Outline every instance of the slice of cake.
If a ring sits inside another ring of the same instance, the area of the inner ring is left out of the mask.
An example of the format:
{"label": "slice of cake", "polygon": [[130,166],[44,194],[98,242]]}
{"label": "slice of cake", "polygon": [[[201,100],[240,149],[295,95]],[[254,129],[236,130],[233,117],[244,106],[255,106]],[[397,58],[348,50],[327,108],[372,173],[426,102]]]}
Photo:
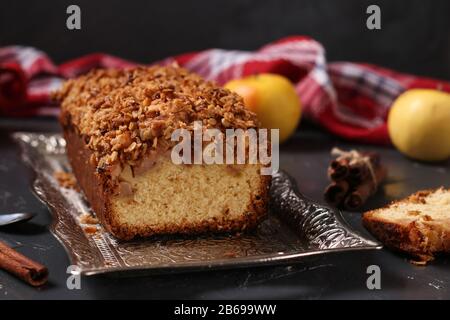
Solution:
{"label": "slice of cake", "polygon": [[262,165],[258,163],[230,164],[175,164],[170,154],[176,143],[171,138],[172,133],[179,128],[194,132],[196,124],[200,123],[204,129],[213,128],[225,133],[227,128],[241,129],[245,132],[258,127],[255,114],[246,109],[240,97],[176,66],[163,67],[138,68],[127,70],[97,70],[73,80],[69,80],[56,95],[61,104],[60,120],[67,144],[67,154],[78,183],[102,225],[117,238],[124,240],[160,234],[241,231],[255,226],[266,214],[270,176],[261,175]]}
{"label": "slice of cake", "polygon": [[425,261],[433,259],[433,255],[437,253],[450,253],[450,189],[441,188],[436,190],[420,191],[412,195],[407,198],[393,203],[384,208],[366,212],[363,217],[363,224],[370,232],[387,246],[402,251],[406,252]]}

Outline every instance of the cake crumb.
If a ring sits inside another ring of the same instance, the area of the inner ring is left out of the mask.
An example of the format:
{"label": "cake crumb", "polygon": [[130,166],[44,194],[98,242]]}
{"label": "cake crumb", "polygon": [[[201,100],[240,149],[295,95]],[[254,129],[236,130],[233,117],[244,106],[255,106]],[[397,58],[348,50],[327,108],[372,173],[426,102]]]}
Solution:
{"label": "cake crumb", "polygon": [[84,232],[88,234],[94,234],[98,232],[98,228],[94,225],[88,225],[84,227],[83,228]]}
{"label": "cake crumb", "polygon": [[73,189],[78,191],[78,185],[75,176],[71,173],[66,172],[62,171],[55,171],[53,175],[61,187],[69,189]]}
{"label": "cake crumb", "polygon": [[82,214],[78,217],[79,222],[82,224],[95,225],[99,223],[98,219],[91,214],[86,212]]}

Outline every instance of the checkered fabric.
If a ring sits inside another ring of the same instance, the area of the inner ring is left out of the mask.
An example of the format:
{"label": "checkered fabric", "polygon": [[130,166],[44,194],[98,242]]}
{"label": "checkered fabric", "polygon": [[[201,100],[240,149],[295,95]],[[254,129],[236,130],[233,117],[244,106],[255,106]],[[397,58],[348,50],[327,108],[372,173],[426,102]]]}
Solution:
{"label": "checkered fabric", "polygon": [[[404,91],[413,88],[432,88],[450,92],[450,83],[443,81],[404,74],[365,63],[339,62],[327,63],[323,46],[313,39],[302,36],[292,36],[269,44],[254,52],[214,49],[184,54],[159,61],[152,64],[169,64],[175,62],[207,79],[223,84],[232,79],[265,72],[282,74],[292,81],[302,103],[305,118],[312,120],[336,135],[348,139],[367,143],[388,144],[389,140],[386,125],[386,118],[389,109],[396,97]],[[50,93],[59,88],[64,80],[85,73],[94,68],[128,68],[139,64],[101,53],[88,55],[56,66],[45,53],[34,48],[20,46],[0,47],[0,114],[8,116],[57,116],[59,107],[50,100]]]}

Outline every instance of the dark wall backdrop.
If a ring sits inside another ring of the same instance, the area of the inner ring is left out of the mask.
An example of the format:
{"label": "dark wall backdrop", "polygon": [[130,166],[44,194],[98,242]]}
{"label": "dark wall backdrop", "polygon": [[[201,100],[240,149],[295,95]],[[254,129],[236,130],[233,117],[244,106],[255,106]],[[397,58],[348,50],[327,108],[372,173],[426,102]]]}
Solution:
{"label": "dark wall backdrop", "polygon": [[[355,0],[251,0],[127,1],[112,0],[104,1],[57,0],[53,1],[19,0],[10,1],[2,0],[0,4],[0,46],[18,44],[35,46],[45,51],[58,62],[92,52],[102,51],[141,62],[149,62],[174,54],[213,47],[240,49],[255,49],[267,42],[287,35],[302,34],[311,36],[323,43],[327,50],[328,60],[368,61],[407,72],[436,77],[450,79],[450,0],[395,0],[377,1]],[[78,4],[82,11],[82,31],[70,31],[65,27],[66,9],[69,4]],[[382,11],[382,30],[368,31],[365,24],[367,16],[366,9],[369,4],[378,4]]]}

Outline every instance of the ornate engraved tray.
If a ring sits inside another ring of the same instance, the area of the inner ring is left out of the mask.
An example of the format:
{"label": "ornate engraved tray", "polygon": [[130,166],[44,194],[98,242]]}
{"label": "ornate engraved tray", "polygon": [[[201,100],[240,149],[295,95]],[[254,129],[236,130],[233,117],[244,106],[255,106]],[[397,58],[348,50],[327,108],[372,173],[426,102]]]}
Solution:
{"label": "ornate engraved tray", "polygon": [[51,209],[54,219],[50,229],[53,235],[61,242],[70,258],[71,264],[78,265],[84,275],[125,271],[168,272],[220,268],[242,267],[287,262],[306,256],[339,251],[373,249],[381,248],[379,243],[365,238],[351,230],[343,220],[340,212],[317,204],[306,198],[297,191],[295,183],[286,173],[281,172],[274,175],[271,187],[271,208],[267,219],[254,231],[238,235],[208,235],[192,237],[168,236],[125,242],[117,240],[102,229],[94,234],[85,233],[77,218],[80,214],[91,211],[82,194],[74,190],[62,188],[52,175],[58,170],[71,171],[65,153],[65,141],[60,134],[14,133],[13,137],[21,146],[23,159],[34,171],[36,175],[33,185],[34,192]]}

